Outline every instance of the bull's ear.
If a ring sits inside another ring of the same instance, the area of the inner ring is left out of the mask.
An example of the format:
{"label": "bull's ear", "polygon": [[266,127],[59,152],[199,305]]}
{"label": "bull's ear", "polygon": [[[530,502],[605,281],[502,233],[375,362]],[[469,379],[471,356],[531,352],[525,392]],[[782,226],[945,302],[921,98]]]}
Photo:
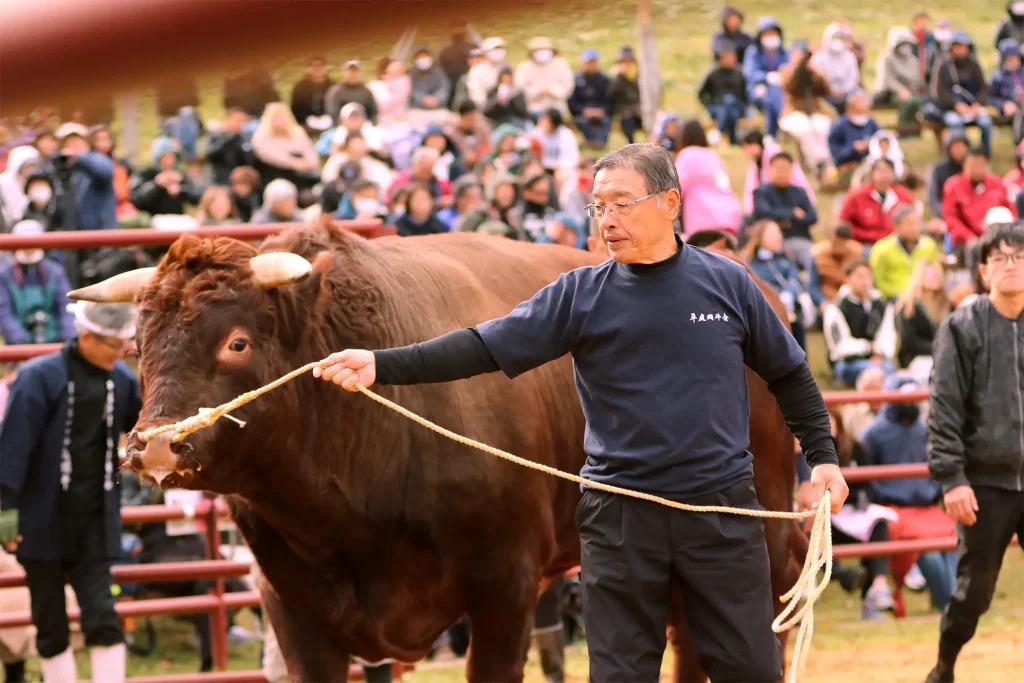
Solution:
{"label": "bull's ear", "polygon": [[312,272],[312,266],[308,260],[296,254],[288,252],[272,252],[258,255],[250,259],[250,266],[253,271],[255,280],[263,289],[271,289],[277,287],[301,282],[309,277]]}
{"label": "bull's ear", "polygon": [[157,271],[157,267],[147,267],[121,273],[103,281],[87,287],[70,291],[67,295],[69,299],[99,303],[130,303],[134,301],[136,294],[150,282]]}

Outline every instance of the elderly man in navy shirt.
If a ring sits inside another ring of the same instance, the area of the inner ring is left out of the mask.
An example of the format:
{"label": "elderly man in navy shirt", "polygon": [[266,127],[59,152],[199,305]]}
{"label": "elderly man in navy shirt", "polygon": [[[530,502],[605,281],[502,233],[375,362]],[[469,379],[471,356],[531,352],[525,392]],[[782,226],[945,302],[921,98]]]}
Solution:
{"label": "elderly man in navy shirt", "polygon": [[[811,466],[815,506],[828,489],[834,513],[839,511],[849,491],[839,470],[826,407],[799,346],[741,264],[682,243],[671,227],[680,207],[679,180],[669,152],[656,144],[630,144],[606,155],[595,165],[594,203],[586,209],[597,220],[612,259],[565,273],[505,316],[419,344],[384,351],[348,350],[327,357],[314,374],[353,392],[362,386],[448,381],[500,370],[511,378],[569,353],[573,356],[577,388],[587,421],[583,477],[688,503],[760,509],[754,490],[748,428],[749,406],[744,364],[766,380]],[[576,518],[580,535],[584,612],[593,681],[657,681],[666,643],[665,629],[672,580],[680,582],[698,659],[712,681],[776,681],[783,674],[779,643],[772,630],[773,604],[763,520],[730,514],[692,513],[584,487]]]}

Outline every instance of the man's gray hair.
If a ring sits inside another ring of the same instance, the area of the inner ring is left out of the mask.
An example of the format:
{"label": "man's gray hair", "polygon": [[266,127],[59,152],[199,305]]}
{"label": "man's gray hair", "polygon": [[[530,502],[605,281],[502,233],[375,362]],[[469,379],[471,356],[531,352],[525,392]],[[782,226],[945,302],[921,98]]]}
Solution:
{"label": "man's gray hair", "polygon": [[895,225],[900,225],[908,216],[917,212],[916,206],[905,203],[896,207],[891,214],[892,223]]}
{"label": "man's gray hair", "polygon": [[680,190],[680,183],[678,173],[671,155],[665,147],[654,143],[635,143],[626,145],[604,155],[594,165],[594,175],[603,170],[620,169],[633,169],[641,175],[648,193],[660,193],[670,190]]}

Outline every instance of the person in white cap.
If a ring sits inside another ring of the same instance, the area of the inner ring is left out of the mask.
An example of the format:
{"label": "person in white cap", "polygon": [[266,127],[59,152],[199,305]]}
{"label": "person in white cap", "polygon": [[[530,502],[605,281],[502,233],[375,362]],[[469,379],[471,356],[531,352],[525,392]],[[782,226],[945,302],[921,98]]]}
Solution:
{"label": "person in white cap", "polygon": [[122,434],[128,433],[137,421],[141,405],[140,384],[123,359],[133,342],[136,314],[133,304],[98,304],[78,302],[71,306],[77,335],[58,351],[23,364],[10,390],[0,434],[0,527],[6,532],[0,542],[16,545],[17,558],[25,570],[43,675],[48,683],[76,682],[75,658],[70,646],[64,587],[67,574],[81,608],[81,625],[90,654],[93,680],[118,683],[125,680],[126,658],[123,629],[113,604],[111,564],[121,553],[120,487],[117,445]]}
{"label": "person in white cap", "polygon": [[497,84],[499,74],[503,68],[509,66],[506,60],[507,51],[504,39],[500,37],[492,37],[484,40],[479,47],[484,58],[472,66],[466,76],[466,88],[469,96],[481,111],[485,108],[488,94]]}
{"label": "person in white cap", "polygon": [[[14,252],[14,261],[0,268],[0,333],[7,344],[51,343],[64,341],[75,336],[73,320],[67,309],[67,296],[70,286],[66,273],[60,264],[45,258],[43,249],[22,249]],[[15,224],[12,234],[20,236],[41,235],[44,231],[43,225],[33,220],[25,220]]]}
{"label": "person in white cap", "polygon": [[339,122],[341,111],[346,104],[354,102],[362,105],[368,119],[376,126],[378,115],[378,107],[372,92],[364,82],[362,64],[357,60],[350,60],[344,63],[342,70],[343,80],[331,86],[325,94],[325,110],[335,123]]}
{"label": "person in white cap", "polygon": [[287,180],[279,178],[270,182],[264,190],[264,199],[263,206],[253,214],[250,222],[254,224],[264,224],[304,222],[302,214],[298,211],[297,194],[297,189],[295,185]]}
{"label": "person in white cap", "polygon": [[76,123],[65,123],[57,131],[60,153],[53,158],[56,192],[63,218],[62,230],[116,229],[119,225],[116,214],[117,198],[113,184],[114,166],[112,159],[105,154],[92,150],[88,138],[88,128]]}
{"label": "person in white cap", "polygon": [[571,67],[566,59],[558,55],[550,39],[541,35],[532,39],[528,44],[529,58],[518,65],[515,71],[515,85],[523,90],[529,111],[535,121],[542,113],[551,108],[556,108],[564,113],[568,111],[567,102],[574,89],[575,78]]}

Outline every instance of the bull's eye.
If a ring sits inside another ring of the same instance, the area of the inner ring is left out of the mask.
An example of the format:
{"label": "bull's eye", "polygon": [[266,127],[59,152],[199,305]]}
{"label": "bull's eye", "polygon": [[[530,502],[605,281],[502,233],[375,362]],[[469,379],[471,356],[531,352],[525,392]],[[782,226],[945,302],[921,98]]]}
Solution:
{"label": "bull's eye", "polygon": [[248,346],[247,340],[243,339],[236,339],[230,343],[230,350],[237,353],[241,353],[245,351]]}

